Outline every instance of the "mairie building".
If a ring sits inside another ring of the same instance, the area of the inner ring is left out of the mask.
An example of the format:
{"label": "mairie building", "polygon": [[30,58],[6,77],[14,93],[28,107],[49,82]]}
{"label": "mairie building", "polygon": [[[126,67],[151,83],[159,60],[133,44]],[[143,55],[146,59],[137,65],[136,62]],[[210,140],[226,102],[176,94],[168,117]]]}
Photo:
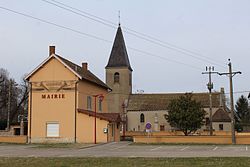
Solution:
{"label": "mairie building", "polygon": [[121,119],[119,113],[114,113],[108,112],[107,95],[111,89],[88,69],[88,64],[85,62],[80,66],[70,61],[55,53],[55,46],[50,46],[49,51],[49,56],[25,78],[29,83],[30,87],[29,100],[29,108],[28,113],[29,117],[28,130],[28,135],[29,143],[40,143],[49,142],[72,143],[76,142],[81,143],[99,143],[116,141],[120,140],[119,132]]}

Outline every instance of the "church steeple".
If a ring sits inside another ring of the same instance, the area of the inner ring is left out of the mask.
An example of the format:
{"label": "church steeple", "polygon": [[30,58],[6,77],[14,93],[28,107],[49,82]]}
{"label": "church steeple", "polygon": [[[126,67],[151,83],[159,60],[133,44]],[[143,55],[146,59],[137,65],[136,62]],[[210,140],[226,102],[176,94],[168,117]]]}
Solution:
{"label": "church steeple", "polygon": [[115,38],[111,52],[108,63],[106,67],[107,70],[107,68],[118,67],[127,67],[131,72],[132,70],[132,68],[131,68],[127,52],[125,43],[122,32],[120,25],[119,26],[117,30]]}
{"label": "church steeple", "polygon": [[122,113],[124,108],[123,109],[124,105],[128,99],[130,94],[132,93],[132,68],[131,68],[126,48],[122,32],[120,25],[119,24],[116,34],[112,49],[107,66],[106,67],[106,84],[113,90],[108,94],[107,98],[109,102],[108,107],[109,112],[113,112]]}

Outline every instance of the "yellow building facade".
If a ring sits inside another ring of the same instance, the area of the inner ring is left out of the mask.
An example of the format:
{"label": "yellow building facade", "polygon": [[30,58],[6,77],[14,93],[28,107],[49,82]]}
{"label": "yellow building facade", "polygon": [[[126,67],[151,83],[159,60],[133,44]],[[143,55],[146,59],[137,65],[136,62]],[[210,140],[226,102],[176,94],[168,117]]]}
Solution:
{"label": "yellow building facade", "polygon": [[88,70],[88,64],[84,63],[80,66],[56,54],[55,53],[55,46],[50,46],[49,55],[43,62],[26,77],[30,85],[29,104],[29,116],[28,135],[29,143],[39,143],[50,142],[71,143],[75,142],[84,143],[95,143],[115,141],[119,141],[119,137],[120,115],[116,113],[109,113],[107,105],[107,95],[110,90],[109,87]]}

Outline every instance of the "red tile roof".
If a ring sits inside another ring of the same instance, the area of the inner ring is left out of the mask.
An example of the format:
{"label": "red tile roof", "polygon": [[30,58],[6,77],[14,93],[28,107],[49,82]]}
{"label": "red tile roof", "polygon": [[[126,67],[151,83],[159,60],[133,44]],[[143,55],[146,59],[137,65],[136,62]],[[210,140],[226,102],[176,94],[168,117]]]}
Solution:
{"label": "red tile roof", "polygon": [[106,84],[97,77],[91,72],[88,70],[84,71],[81,66],[78,65],[58,55],[55,55],[60,59],[66,64],[74,71],[82,77],[82,79],[83,79],[90,82],[98,85],[106,89],[110,89]]}
{"label": "red tile roof", "polygon": [[[96,115],[97,118],[109,121],[110,122],[122,122],[121,118],[119,113],[103,113],[97,112]],[[94,117],[95,115],[96,114],[92,111],[83,109],[78,109],[78,112],[81,113]]]}

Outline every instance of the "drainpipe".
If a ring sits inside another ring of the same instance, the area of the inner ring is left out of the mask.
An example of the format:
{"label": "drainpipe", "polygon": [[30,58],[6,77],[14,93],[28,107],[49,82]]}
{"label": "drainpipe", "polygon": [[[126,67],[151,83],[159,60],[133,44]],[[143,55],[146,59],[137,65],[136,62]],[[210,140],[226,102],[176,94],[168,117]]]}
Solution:
{"label": "drainpipe", "polygon": [[28,142],[30,145],[31,141],[31,128],[32,114],[32,82],[30,82],[30,106],[29,121],[29,140]]}
{"label": "drainpipe", "polygon": [[78,81],[76,81],[75,86],[75,119],[74,123],[75,121],[75,125],[74,132],[75,130],[74,134],[75,132],[74,137],[74,143],[78,142],[77,141],[77,87]]}

